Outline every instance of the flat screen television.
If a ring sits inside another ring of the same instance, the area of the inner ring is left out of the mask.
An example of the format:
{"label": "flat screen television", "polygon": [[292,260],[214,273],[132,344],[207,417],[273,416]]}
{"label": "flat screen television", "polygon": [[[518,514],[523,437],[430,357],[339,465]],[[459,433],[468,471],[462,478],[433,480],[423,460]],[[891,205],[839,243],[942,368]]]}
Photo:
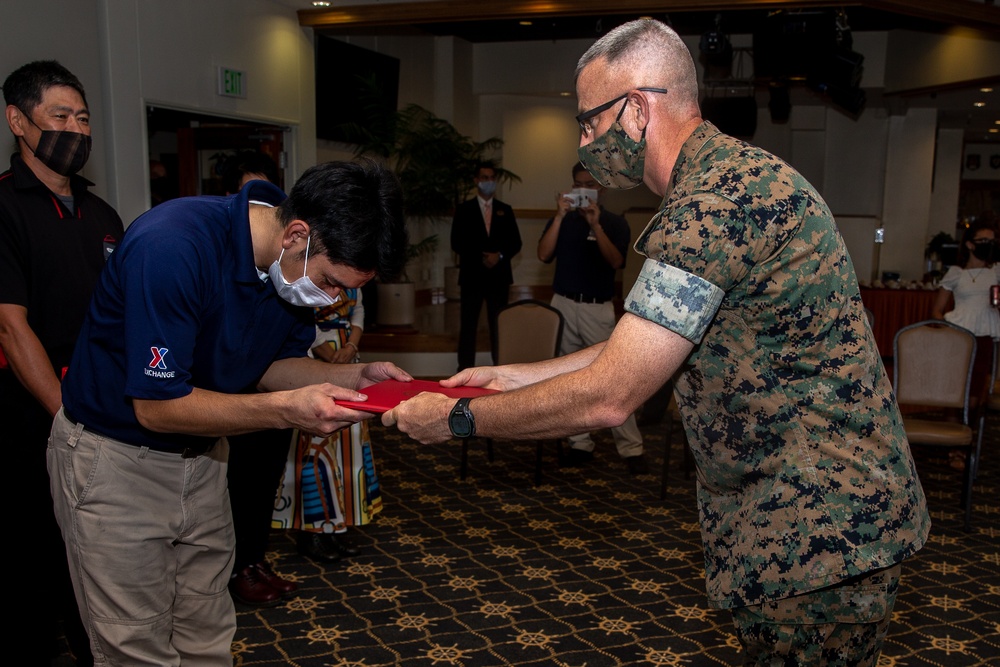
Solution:
{"label": "flat screen television", "polygon": [[322,35],[317,35],[315,51],[316,133],[319,139],[350,142],[352,137],[347,126],[353,123],[363,124],[380,115],[384,118],[397,110],[399,77],[399,59]]}

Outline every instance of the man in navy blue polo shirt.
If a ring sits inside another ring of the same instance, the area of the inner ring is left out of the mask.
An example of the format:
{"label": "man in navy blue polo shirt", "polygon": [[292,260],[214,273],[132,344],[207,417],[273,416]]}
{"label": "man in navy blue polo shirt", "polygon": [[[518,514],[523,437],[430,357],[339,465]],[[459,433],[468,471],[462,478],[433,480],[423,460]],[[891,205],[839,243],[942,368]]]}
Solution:
{"label": "man in navy blue polo shirt", "polygon": [[371,415],[338,406],[335,399],[358,400],[358,390],[383,379],[411,377],[391,364],[330,365],[305,357],[314,335],[313,308],[334,303],[343,288],[358,288],[376,275],[390,278],[401,270],[407,243],[399,184],[389,170],[372,162],[323,164],[307,170],[286,198],[280,189],[264,181],[251,181],[236,196],[171,199],[136,219],[100,277],[63,386],[63,407],[55,420],[47,458],[56,513],[67,545],[75,589],[97,662],[134,665],[175,664],[230,665],[236,614],[227,587],[233,563],[234,532],[226,487],[227,435],[277,428],[294,428],[325,435]]}

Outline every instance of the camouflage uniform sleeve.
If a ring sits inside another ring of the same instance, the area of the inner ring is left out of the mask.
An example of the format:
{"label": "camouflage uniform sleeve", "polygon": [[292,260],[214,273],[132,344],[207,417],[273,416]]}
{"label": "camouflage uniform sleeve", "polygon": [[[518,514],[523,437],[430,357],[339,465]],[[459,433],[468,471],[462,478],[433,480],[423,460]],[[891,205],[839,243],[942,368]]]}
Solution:
{"label": "camouflage uniform sleeve", "polygon": [[674,267],[648,258],[644,264],[637,279],[625,301],[625,310],[661,325],[698,345],[712,321],[725,294],[722,290],[703,279]]}
{"label": "camouflage uniform sleeve", "polygon": [[764,242],[753,215],[749,215],[735,202],[713,193],[700,192],[670,203],[657,214],[638,238],[634,248],[648,258],[625,304],[627,311],[660,324],[697,344],[711,323],[729,290],[736,288],[747,276],[755,264],[754,258]]}
{"label": "camouflage uniform sleeve", "polygon": [[777,239],[769,239],[762,232],[762,227],[775,226],[763,224],[767,218],[782,213],[769,208],[747,210],[736,202],[713,192],[696,192],[669,204],[643,233],[636,245],[636,249],[648,257],[676,267],[701,278],[727,292],[743,283],[762,258],[772,253]]}

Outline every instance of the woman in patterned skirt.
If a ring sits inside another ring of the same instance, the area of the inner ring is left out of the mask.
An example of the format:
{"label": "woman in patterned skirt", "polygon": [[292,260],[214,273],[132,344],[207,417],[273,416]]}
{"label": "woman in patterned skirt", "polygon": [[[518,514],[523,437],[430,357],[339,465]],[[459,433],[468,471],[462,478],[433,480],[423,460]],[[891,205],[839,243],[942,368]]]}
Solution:
{"label": "woman in patterned skirt", "polygon": [[[366,525],[381,509],[381,498],[366,421],[360,421],[327,437],[299,433],[290,454],[283,487],[279,491],[273,524],[277,527],[298,529],[297,544],[300,554],[316,560],[335,562],[345,557],[357,555],[359,551],[344,535],[348,527]],[[316,311],[317,337],[310,355],[332,363],[355,363],[359,361],[358,348],[363,331],[364,312],[360,290],[346,288],[335,304]]]}

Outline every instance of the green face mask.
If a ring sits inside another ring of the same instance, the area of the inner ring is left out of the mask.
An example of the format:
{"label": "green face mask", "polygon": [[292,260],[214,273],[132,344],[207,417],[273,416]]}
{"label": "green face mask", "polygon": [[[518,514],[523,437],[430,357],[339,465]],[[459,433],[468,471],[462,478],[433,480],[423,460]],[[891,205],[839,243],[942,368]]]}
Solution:
{"label": "green face mask", "polygon": [[589,144],[578,148],[579,159],[593,177],[606,188],[621,189],[631,189],[641,184],[643,180],[645,151],[646,147],[645,128],[638,142],[629,137],[620,122],[627,103],[619,113],[611,127],[602,135]]}

